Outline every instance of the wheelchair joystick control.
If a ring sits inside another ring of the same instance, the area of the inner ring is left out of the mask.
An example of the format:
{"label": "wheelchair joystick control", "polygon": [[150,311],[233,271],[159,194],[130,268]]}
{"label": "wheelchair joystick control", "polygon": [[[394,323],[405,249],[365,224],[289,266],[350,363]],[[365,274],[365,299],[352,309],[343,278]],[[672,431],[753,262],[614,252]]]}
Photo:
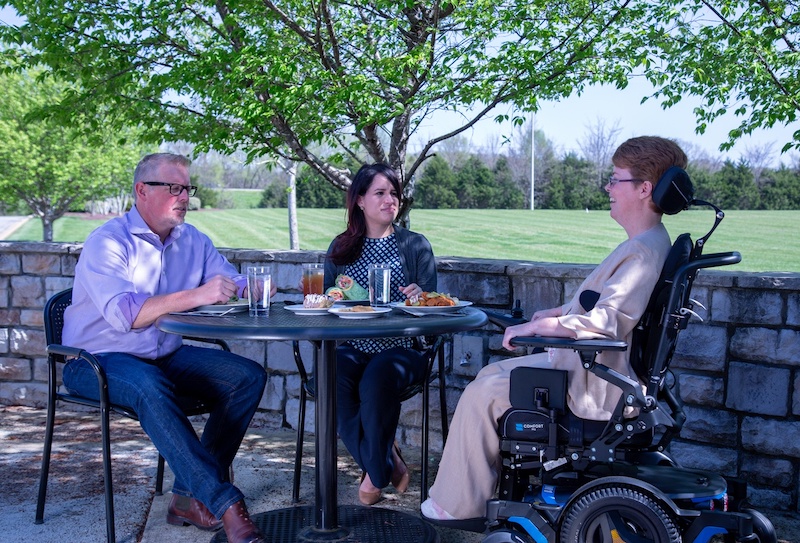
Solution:
{"label": "wheelchair joystick control", "polygon": [[523,311],[521,307],[521,300],[517,299],[513,308],[512,307],[511,316],[514,318],[523,318]]}

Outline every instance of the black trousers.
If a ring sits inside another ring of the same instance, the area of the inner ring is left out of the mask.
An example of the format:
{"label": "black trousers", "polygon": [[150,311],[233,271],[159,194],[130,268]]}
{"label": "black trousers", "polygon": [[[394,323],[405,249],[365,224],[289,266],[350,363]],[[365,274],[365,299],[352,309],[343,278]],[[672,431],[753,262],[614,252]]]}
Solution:
{"label": "black trousers", "polygon": [[367,472],[373,485],[381,489],[389,484],[394,466],[392,450],[400,414],[400,394],[409,386],[424,379],[427,367],[423,354],[413,349],[399,347],[391,348],[373,355],[366,354],[345,343],[337,348],[337,425],[340,438],[362,470]]}

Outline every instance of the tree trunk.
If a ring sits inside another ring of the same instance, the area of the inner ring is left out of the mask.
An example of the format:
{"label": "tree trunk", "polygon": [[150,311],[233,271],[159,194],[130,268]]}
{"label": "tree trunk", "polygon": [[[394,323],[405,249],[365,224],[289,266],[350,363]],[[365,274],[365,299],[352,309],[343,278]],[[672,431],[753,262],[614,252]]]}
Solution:
{"label": "tree trunk", "polygon": [[286,168],[288,175],[288,215],[289,227],[290,249],[295,250],[299,250],[299,237],[297,215],[296,180],[297,166],[296,162],[289,162]]}
{"label": "tree trunk", "polygon": [[53,220],[49,216],[45,215],[41,217],[43,232],[43,242],[53,242]]}

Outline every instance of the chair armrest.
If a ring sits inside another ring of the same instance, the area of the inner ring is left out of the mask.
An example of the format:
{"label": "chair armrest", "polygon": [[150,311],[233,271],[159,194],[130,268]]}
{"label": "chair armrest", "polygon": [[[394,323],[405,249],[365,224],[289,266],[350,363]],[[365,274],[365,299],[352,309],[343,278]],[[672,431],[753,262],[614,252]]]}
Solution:
{"label": "chair armrest", "polygon": [[628,348],[628,344],[622,340],[592,339],[579,340],[559,337],[531,336],[519,336],[511,339],[511,344],[517,346],[549,348],[567,348],[582,352],[587,351],[601,352],[604,351],[624,351]]}
{"label": "chair armrest", "polygon": [[504,329],[511,326],[527,322],[527,319],[519,317],[514,317],[508,314],[501,313],[490,309],[481,309],[488,317],[489,321],[501,328]]}

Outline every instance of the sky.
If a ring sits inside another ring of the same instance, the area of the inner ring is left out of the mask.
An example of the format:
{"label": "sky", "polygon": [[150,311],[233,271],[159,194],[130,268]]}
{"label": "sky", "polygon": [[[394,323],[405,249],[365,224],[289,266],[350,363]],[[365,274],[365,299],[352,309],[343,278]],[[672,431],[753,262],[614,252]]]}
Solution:
{"label": "sky", "polygon": [[[740,120],[731,113],[717,119],[700,135],[696,133],[693,109],[701,101],[693,97],[685,98],[677,105],[664,111],[657,100],[650,99],[644,104],[640,104],[642,98],[655,91],[645,78],[632,80],[628,87],[622,90],[607,86],[590,87],[580,96],[573,96],[558,102],[544,102],[534,118],[535,128],[540,131],[562,151],[579,151],[578,143],[584,139],[592,128],[602,123],[606,129],[619,128],[618,143],[635,136],[656,135],[690,143],[708,152],[710,156],[719,156],[737,161],[747,149],[772,144],[773,165],[791,163],[792,153],[781,155],[780,151],[785,143],[791,141],[793,132],[800,130],[800,122],[767,130],[760,130],[740,139],[731,151],[724,153],[719,150],[720,145],[727,140],[728,131],[738,126]],[[462,135],[476,145],[485,145],[492,140],[501,141],[502,136],[512,137],[516,131],[509,123],[499,124],[492,121],[496,114],[509,112],[500,109]],[[440,113],[419,130],[419,139],[426,139],[442,133],[442,127],[454,129],[464,121],[453,113]]]}
{"label": "sky", "polygon": [[[578,143],[586,137],[590,128],[603,123],[607,129],[619,127],[618,144],[630,137],[644,135],[656,135],[690,143],[714,156],[738,160],[747,149],[772,144],[773,166],[783,163],[790,164],[797,154],[781,155],[780,150],[786,142],[790,141],[794,132],[800,129],[800,122],[767,130],[759,130],[751,136],[741,138],[730,152],[722,153],[718,148],[727,138],[727,132],[738,125],[737,118],[731,113],[714,121],[703,135],[696,134],[693,107],[699,100],[691,97],[664,111],[656,100],[650,100],[644,105],[640,104],[641,98],[653,92],[651,86],[642,78],[633,80],[625,90],[618,90],[612,87],[590,87],[580,96],[573,96],[558,102],[545,102],[533,118],[536,127],[562,152],[579,151]],[[493,119],[497,114],[510,112],[499,108],[469,131],[462,134],[476,146],[487,146],[491,141],[502,142],[502,136],[512,137],[515,131],[511,125],[494,123]],[[424,141],[456,128],[464,122],[458,114],[439,112],[428,120],[420,129],[411,143],[410,150],[420,147]],[[0,8],[0,22],[17,24],[21,21],[12,8]]]}

